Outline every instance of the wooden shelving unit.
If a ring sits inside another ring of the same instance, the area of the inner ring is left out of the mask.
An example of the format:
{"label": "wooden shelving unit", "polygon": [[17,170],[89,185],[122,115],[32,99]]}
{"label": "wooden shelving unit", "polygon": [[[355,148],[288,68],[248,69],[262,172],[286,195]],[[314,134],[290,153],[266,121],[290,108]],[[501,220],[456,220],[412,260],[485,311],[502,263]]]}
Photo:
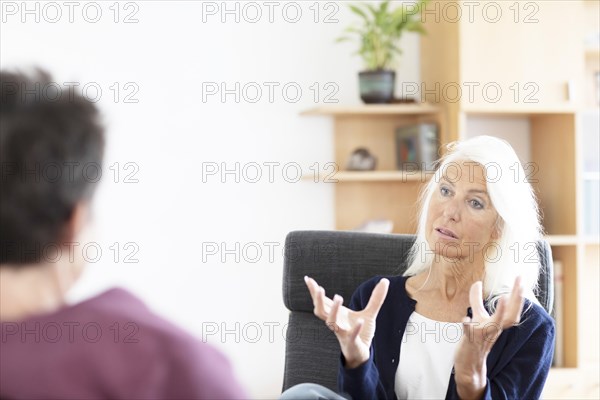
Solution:
{"label": "wooden shelving unit", "polygon": [[426,171],[406,171],[364,171],[341,171],[336,173],[332,176],[328,176],[327,178],[319,176],[315,179],[315,175],[307,175],[303,178],[306,180],[324,181],[326,179],[331,183],[356,182],[411,182],[415,181],[422,182],[428,179],[432,176],[432,172]]}
{"label": "wooden shelving unit", "polygon": [[[340,169],[332,178],[335,182],[336,229],[353,229],[370,219],[392,219],[396,233],[414,233],[416,226],[416,203],[422,184],[430,177],[396,170],[394,131],[399,126],[423,122],[436,122],[440,129],[441,144],[482,134],[494,135],[506,139],[513,145],[523,164],[532,167],[530,179],[540,202],[543,225],[555,259],[563,265],[563,366],[551,370],[543,398],[600,398],[599,256],[600,248],[597,227],[588,222],[594,218],[594,186],[598,191],[598,139],[600,128],[588,126],[600,113],[594,90],[593,73],[600,69],[599,49],[584,45],[584,36],[600,31],[597,17],[600,13],[600,1],[536,2],[535,23],[514,20],[515,2],[495,2],[507,17],[496,23],[491,23],[480,16],[473,21],[463,18],[457,21],[429,16],[425,24],[428,33],[421,40],[421,85],[429,89],[467,82],[483,84],[492,82],[504,88],[504,97],[493,102],[484,96],[447,99],[441,92],[434,101],[424,96],[431,103],[392,105],[331,106],[310,109],[301,114],[308,116],[327,116],[334,120],[335,161]],[[350,154],[358,147],[365,147],[378,158],[377,170],[370,172],[344,172]],[[437,0],[432,0],[427,9],[435,9]],[[535,102],[525,100],[532,92]],[[447,2],[443,1],[437,6],[441,11]]]}
{"label": "wooden shelving unit", "polygon": [[307,110],[301,113],[301,115],[343,116],[366,116],[389,115],[393,116],[400,115],[415,115],[434,114],[439,113],[440,108],[426,103],[406,104],[398,104],[394,105],[384,104],[376,104],[349,106],[322,106]]}
{"label": "wooden shelving unit", "polygon": [[[562,327],[564,363],[563,368],[552,368],[543,398],[599,398],[600,332],[598,325],[600,310],[598,271],[599,240],[597,232],[589,232],[589,220],[594,217],[594,205],[590,205],[590,189],[597,180],[597,143],[595,167],[590,167],[590,141],[600,135],[600,129],[586,126],[586,117],[593,120],[599,109],[594,94],[593,72],[598,70],[600,57],[597,49],[584,46],[584,37],[598,31],[599,1],[554,2],[536,2],[536,23],[514,23],[513,2],[498,2],[504,15],[512,16],[492,24],[480,18],[470,23],[463,18],[458,22],[428,19],[425,27],[429,33],[421,39],[421,83],[429,88],[454,82],[498,83],[505,91],[505,95],[495,103],[481,96],[473,98],[461,97],[459,101],[448,101],[442,97],[436,104],[447,114],[449,139],[463,139],[482,134],[494,135],[509,140],[524,164],[531,163],[536,181],[533,185],[541,205],[543,223],[555,260],[561,260],[563,267],[563,323]],[[516,88],[523,89],[530,82],[537,90],[536,103],[526,102],[523,95],[515,101]],[[568,28],[556,30],[558,24]]]}
{"label": "wooden shelving unit", "polygon": [[546,234],[545,239],[552,246],[564,246],[575,245],[578,243],[579,239],[576,235],[547,235]]}
{"label": "wooden shelving unit", "polygon": [[[368,220],[379,219],[393,220],[395,233],[414,233],[416,226],[416,202],[422,183],[428,180],[431,174],[418,171],[399,171],[396,167],[396,158],[395,129],[401,126],[425,122],[433,122],[438,125],[442,142],[446,142],[445,122],[441,108],[427,103],[417,104],[338,106],[320,107],[305,111],[301,115],[310,116],[324,116],[332,118],[334,122],[335,162],[340,170],[332,176],[326,182],[335,182],[335,199],[336,229],[345,230],[356,228]],[[378,158],[376,171],[345,171],[348,160],[353,151],[360,147],[365,147]],[[304,180],[315,180],[314,175],[306,175]],[[321,183],[324,177],[317,177]]]}

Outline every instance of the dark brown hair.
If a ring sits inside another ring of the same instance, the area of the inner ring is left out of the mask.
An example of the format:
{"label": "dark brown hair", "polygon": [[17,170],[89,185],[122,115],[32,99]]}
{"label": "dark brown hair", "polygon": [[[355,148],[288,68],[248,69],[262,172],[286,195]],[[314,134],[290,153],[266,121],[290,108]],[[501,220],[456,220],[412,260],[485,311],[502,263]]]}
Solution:
{"label": "dark brown hair", "polygon": [[100,175],[104,148],[104,132],[96,105],[78,93],[64,92],[59,96],[49,74],[41,70],[31,76],[18,72],[0,71],[0,239],[0,265],[9,263],[18,265],[40,262],[45,247],[52,244],[61,245],[66,224],[77,204],[91,197]]}

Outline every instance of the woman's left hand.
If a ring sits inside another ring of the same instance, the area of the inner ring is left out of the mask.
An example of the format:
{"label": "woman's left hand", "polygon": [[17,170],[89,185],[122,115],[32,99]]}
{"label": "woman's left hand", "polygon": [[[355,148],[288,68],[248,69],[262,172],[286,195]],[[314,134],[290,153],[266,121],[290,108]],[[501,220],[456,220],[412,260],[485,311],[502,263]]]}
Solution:
{"label": "woman's left hand", "polygon": [[478,397],[476,393],[482,393],[486,383],[486,364],[487,356],[503,330],[519,323],[524,302],[523,289],[521,277],[517,277],[510,295],[505,295],[498,300],[495,313],[491,316],[487,313],[483,303],[482,281],[475,282],[470,289],[470,303],[472,311],[472,318],[467,317],[463,318],[463,334],[455,355],[455,380],[460,393],[462,386],[464,398]]}

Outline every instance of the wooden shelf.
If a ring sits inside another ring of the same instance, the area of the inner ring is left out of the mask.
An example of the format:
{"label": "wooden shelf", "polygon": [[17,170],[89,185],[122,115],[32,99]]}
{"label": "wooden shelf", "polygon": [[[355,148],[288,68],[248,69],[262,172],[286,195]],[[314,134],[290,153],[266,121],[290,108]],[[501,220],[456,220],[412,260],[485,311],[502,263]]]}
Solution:
{"label": "wooden shelf", "polygon": [[[388,181],[399,182],[426,182],[433,174],[433,172],[425,171],[406,172],[404,171],[341,171],[330,177],[318,176],[317,182],[332,183],[355,182],[384,182]],[[303,180],[315,180],[315,176],[311,174],[303,176]]]}
{"label": "wooden shelf", "polygon": [[352,154],[359,148],[365,148],[377,158],[377,171],[352,171],[340,170],[332,174],[323,173],[318,175],[310,174],[303,176],[304,182],[325,183],[333,183],[335,195],[335,229],[340,230],[352,230],[370,220],[383,219],[392,221],[394,233],[414,233],[416,229],[417,201],[422,184],[433,176],[433,172],[426,174],[420,171],[397,171],[397,149],[396,132],[399,127],[424,123],[433,123],[437,125],[441,144],[447,142],[447,134],[443,108],[426,103],[407,104],[357,105],[329,105],[315,108],[301,112],[302,116],[327,116],[333,120],[334,163],[343,168],[347,165]]}
{"label": "wooden shelf", "polygon": [[600,245],[600,237],[598,236],[586,235],[588,236],[583,236],[580,241],[585,245],[588,246],[593,245],[597,246]]}
{"label": "wooden shelf", "polygon": [[575,235],[547,235],[543,238],[552,246],[561,246],[576,245],[578,242],[578,237]]}
{"label": "wooden shelf", "polygon": [[589,106],[582,110],[583,115],[584,114],[589,114],[596,115],[600,114],[600,106]]}
{"label": "wooden shelf", "polygon": [[585,55],[588,57],[599,57],[600,55],[600,47],[586,47],[585,50]]}
{"label": "wooden shelf", "polygon": [[318,107],[304,111],[300,115],[311,116],[309,115],[318,116],[356,116],[367,115],[371,116],[380,115],[399,115],[434,114],[440,112],[440,108],[427,103],[417,103],[413,104],[375,104],[348,106],[346,105],[334,105]]}
{"label": "wooden shelf", "polygon": [[600,236],[586,235],[547,235],[543,237],[552,246],[568,246],[580,244],[583,245],[600,245]]}
{"label": "wooden shelf", "polygon": [[463,107],[462,111],[466,114],[476,116],[491,116],[514,117],[526,117],[538,115],[561,114],[563,115],[574,114],[580,109],[576,107],[563,107],[557,108],[539,107],[521,107],[513,109],[505,109],[493,108],[491,104],[489,108],[480,107],[476,108],[471,108]]}

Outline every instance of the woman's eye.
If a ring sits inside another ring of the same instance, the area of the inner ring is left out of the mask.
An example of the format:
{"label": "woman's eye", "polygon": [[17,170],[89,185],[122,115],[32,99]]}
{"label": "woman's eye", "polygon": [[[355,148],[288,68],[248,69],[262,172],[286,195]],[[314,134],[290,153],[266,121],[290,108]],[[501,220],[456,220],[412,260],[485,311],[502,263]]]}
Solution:
{"label": "woman's eye", "polygon": [[441,192],[442,196],[446,196],[450,195],[450,191],[449,189],[445,187],[441,187],[440,190],[440,194]]}
{"label": "woman's eye", "polygon": [[474,199],[470,201],[470,202],[473,207],[477,209],[481,209],[483,208],[483,204],[477,200]]}

